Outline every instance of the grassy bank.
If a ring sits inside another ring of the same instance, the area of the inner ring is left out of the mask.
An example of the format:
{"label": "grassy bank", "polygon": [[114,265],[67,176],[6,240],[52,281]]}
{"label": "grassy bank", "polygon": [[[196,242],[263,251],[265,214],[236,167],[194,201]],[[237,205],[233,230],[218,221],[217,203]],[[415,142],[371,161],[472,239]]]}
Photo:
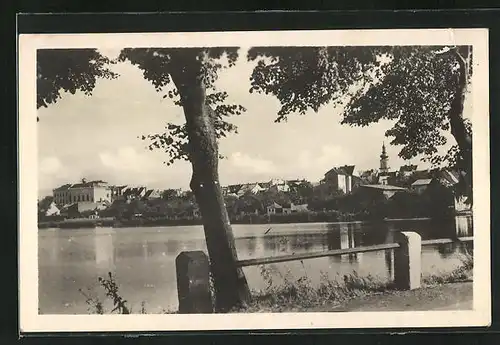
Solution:
{"label": "grassy bank", "polygon": [[[267,287],[262,290],[253,292],[253,299],[249,305],[236,311],[241,312],[304,312],[340,308],[350,301],[361,298],[397,292],[392,282],[385,281],[370,275],[362,277],[355,270],[353,273],[332,279],[326,273],[322,273],[320,284],[313,284],[307,275],[294,279],[289,275],[280,277],[282,284],[276,284],[275,273],[266,267],[261,266],[261,274],[267,282]],[[472,252],[460,255],[461,264],[450,272],[438,272],[432,275],[422,276],[422,290],[447,284],[468,282],[472,281],[473,267],[473,259]]]}

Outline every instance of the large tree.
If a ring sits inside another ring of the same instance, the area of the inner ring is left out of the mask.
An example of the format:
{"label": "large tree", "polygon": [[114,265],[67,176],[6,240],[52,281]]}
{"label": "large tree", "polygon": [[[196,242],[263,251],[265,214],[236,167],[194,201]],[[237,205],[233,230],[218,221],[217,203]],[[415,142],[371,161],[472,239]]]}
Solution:
{"label": "large tree", "polygon": [[238,48],[134,48],[123,49],[119,57],[120,62],[127,60],[142,70],[145,79],[151,82],[158,92],[163,92],[165,97],[171,97],[176,104],[183,108],[186,122],[182,125],[167,123],[166,132],[144,136],[143,139],[150,140],[150,149],[164,149],[169,156],[168,165],[179,159],[189,160],[192,166],[192,175],[190,185],[200,209],[215,288],[216,311],[225,312],[248,301],[251,296],[245,276],[241,268],[237,266],[237,256],[234,239],[219,180],[218,163],[220,157],[217,140],[230,132],[236,131],[236,127],[224,119],[228,116],[239,114],[246,109],[239,105],[226,104],[227,93],[218,91],[215,86],[219,71],[223,68],[233,66],[238,56]]}

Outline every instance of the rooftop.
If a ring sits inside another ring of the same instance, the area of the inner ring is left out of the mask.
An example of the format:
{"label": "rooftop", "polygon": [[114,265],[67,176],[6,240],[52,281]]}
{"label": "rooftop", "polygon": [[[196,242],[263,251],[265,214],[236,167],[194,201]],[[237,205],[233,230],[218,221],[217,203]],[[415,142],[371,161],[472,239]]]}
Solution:
{"label": "rooftop", "polygon": [[432,179],[419,179],[415,181],[412,184],[412,186],[422,186],[427,185],[431,183]]}
{"label": "rooftop", "polygon": [[326,174],[332,173],[333,172],[342,175],[353,175],[355,166],[353,165],[344,165],[346,166],[337,167],[330,169]]}
{"label": "rooftop", "polygon": [[407,189],[400,187],[391,185],[375,184],[372,184],[368,185],[361,185],[360,187],[375,189],[386,191],[404,191]]}
{"label": "rooftop", "polygon": [[71,189],[76,188],[82,188],[100,186],[104,185],[108,185],[108,183],[104,181],[100,180],[96,180],[92,181],[83,181],[79,183],[71,184],[65,184],[61,186],[54,189],[54,191],[59,191]]}

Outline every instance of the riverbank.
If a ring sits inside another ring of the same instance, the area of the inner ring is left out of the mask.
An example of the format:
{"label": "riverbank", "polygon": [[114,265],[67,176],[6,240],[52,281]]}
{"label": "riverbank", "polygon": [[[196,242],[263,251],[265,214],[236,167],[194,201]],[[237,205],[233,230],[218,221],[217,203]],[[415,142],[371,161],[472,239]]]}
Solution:
{"label": "riverbank", "polygon": [[41,229],[53,228],[70,229],[92,228],[101,227],[113,227],[115,224],[115,219],[111,217],[107,217],[105,218],[93,218],[95,219],[87,218],[76,218],[61,220],[48,221],[44,221],[38,222],[38,228]]}
{"label": "riverbank", "polygon": [[416,290],[408,291],[388,291],[383,293],[364,296],[354,299],[342,305],[329,305],[321,306],[309,311],[314,312],[345,312],[402,311],[459,310],[471,310],[473,307],[473,282],[463,282],[461,283],[451,283],[434,286],[427,286]]}
{"label": "riverbank", "polygon": [[[82,218],[53,221],[44,221],[38,223],[38,229],[44,229],[51,228],[72,229],[105,227],[122,228],[157,227],[194,226],[199,226],[203,224],[201,218],[183,219],[145,218],[139,218],[127,220],[118,220],[109,216],[108,218],[98,218],[94,219]],[[395,222],[413,220],[426,220],[437,219],[428,217],[406,218],[390,218],[376,219],[364,217],[353,217],[319,216],[311,217],[288,215],[277,215],[279,216],[253,218],[235,219],[231,219],[231,224],[251,225],[254,224],[299,224],[322,223],[362,223],[378,221],[381,222]],[[454,218],[452,217],[443,217],[443,219]]]}
{"label": "riverbank", "polygon": [[409,291],[402,291],[389,289],[385,291],[362,291],[352,292],[350,296],[333,300],[323,300],[321,304],[306,306],[301,303],[290,303],[282,305],[269,305],[258,302],[237,312],[259,312],[263,313],[274,312],[372,312],[409,311],[464,310],[471,310],[473,307],[473,281],[464,281],[434,285],[428,285],[424,284],[421,288]]}

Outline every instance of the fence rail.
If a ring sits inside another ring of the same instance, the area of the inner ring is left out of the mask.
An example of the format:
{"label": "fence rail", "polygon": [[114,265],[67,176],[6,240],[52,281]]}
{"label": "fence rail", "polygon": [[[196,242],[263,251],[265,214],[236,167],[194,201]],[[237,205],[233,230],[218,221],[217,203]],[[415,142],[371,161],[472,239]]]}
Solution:
{"label": "fence rail", "polygon": [[361,247],[353,248],[339,249],[317,252],[312,253],[296,254],[278,256],[261,258],[241,260],[237,261],[237,266],[241,267],[275,263],[299,260],[318,258],[322,257],[335,256],[347,254],[351,254],[369,252],[398,248],[401,246],[397,243],[391,243],[389,244],[384,244]]}
{"label": "fence rail", "polygon": [[[317,252],[312,253],[296,254],[259,258],[240,260],[237,262],[237,266],[242,267],[252,266],[284,262],[311,259],[323,257],[336,256],[348,254],[352,254],[386,250],[400,248],[400,243],[390,243],[388,244],[383,244],[353,248],[339,249]],[[460,242],[465,242],[472,241],[474,237],[462,237],[455,239],[437,239],[421,241],[421,246],[441,244],[450,244]]]}
{"label": "fence rail", "polygon": [[446,244],[458,243],[463,242],[471,242],[473,241],[473,237],[459,237],[461,238],[453,239],[447,239],[449,238],[439,239],[425,240],[421,241],[421,245],[423,246],[427,245]]}

